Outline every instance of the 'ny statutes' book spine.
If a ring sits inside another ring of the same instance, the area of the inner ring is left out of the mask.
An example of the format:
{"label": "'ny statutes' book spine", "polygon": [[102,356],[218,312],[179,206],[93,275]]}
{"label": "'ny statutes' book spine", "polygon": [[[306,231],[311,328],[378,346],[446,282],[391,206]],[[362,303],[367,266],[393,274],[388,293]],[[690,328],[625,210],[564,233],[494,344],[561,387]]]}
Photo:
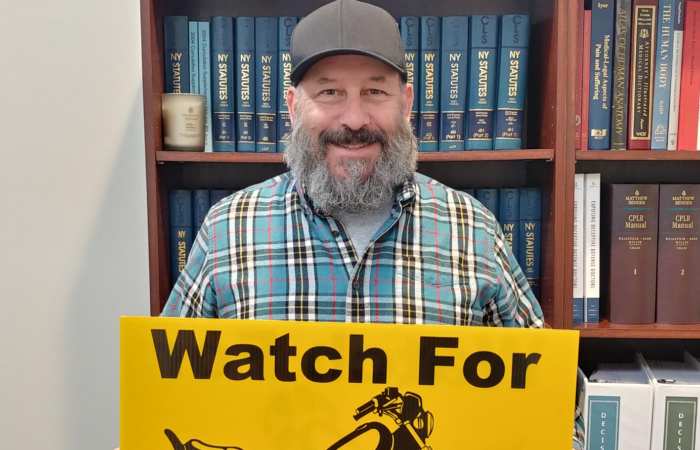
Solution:
{"label": "'ny statutes' book spine", "polygon": [[213,152],[213,138],[212,133],[213,129],[212,112],[211,66],[210,27],[210,22],[198,22],[198,34],[199,38],[198,42],[199,48],[200,71],[201,75],[200,80],[200,94],[205,95],[206,99],[205,112],[205,152]]}
{"label": "'ny statutes' book spine", "polygon": [[187,16],[164,16],[164,41],[165,93],[190,93],[190,84],[189,41],[188,37],[189,25]]}
{"label": "'ny statutes' book spine", "polygon": [[677,150],[678,138],[678,126],[680,98],[681,76],[681,70],[683,51],[684,4],[686,0],[675,0],[676,3],[675,8],[673,38],[673,48],[670,90],[669,113],[668,138],[668,143],[667,150]]}
{"label": "'ny statutes' book spine", "polygon": [[521,149],[525,98],[527,82],[527,74],[530,22],[530,17],[526,15],[502,15],[501,25],[499,59],[499,78],[497,98],[497,108],[494,137],[494,149]]}
{"label": "'ny statutes' book spine", "polygon": [[199,231],[203,224],[211,205],[210,202],[210,190],[194,190],[192,194],[193,204],[192,202],[193,214],[193,235],[196,235]]}
{"label": "'ny statutes' book spine", "polygon": [[631,77],[629,115],[628,150],[649,150],[651,146],[652,124],[652,112],[654,93],[655,51],[656,45],[656,24],[658,4],[657,0],[635,0],[633,8],[633,23],[631,65]]}
{"label": "'ny statutes' book spine", "polygon": [[234,71],[235,63],[233,18],[226,16],[213,16],[211,20],[211,53],[214,69],[212,73],[212,111],[213,133],[213,152],[235,152],[236,148],[235,143],[236,139],[234,113],[235,102],[234,93]]}
{"label": "'ny statutes' book spine", "polygon": [[419,127],[419,152],[431,152],[438,151],[439,145],[439,115],[440,109],[439,105],[440,93],[440,62],[441,19],[436,16],[422,16],[420,29],[421,45],[421,63],[419,96],[420,100]]}
{"label": "'ny statutes' book spine", "polygon": [[500,189],[499,212],[499,220],[506,240],[510,246],[512,252],[516,259],[519,260],[520,240],[520,194],[519,189],[507,188]]}
{"label": "'ny statutes' book spine", "polygon": [[256,152],[267,153],[277,152],[277,115],[276,106],[277,102],[278,50],[278,22],[276,17],[257,17],[255,24],[255,34],[256,82],[255,86],[256,96]]}
{"label": "'ny statutes' book spine", "polygon": [[237,152],[255,152],[256,143],[256,136],[255,131],[256,127],[255,114],[256,106],[253,85],[255,78],[255,19],[251,17],[239,17],[235,18],[236,72],[236,114],[237,118],[236,129]]}
{"label": "'ny statutes' book spine", "polygon": [[613,50],[614,16],[615,11],[613,0],[598,0],[593,2],[591,13],[590,79],[589,108],[589,138],[588,148],[592,150],[610,150],[611,101],[611,77]]}
{"label": "'ny statutes' book spine", "polygon": [[[700,315],[700,185],[682,184],[684,185],[661,185],[659,197],[659,228],[657,298],[656,322],[668,324],[700,323]],[[686,5],[693,3],[688,1]]]}
{"label": "'ny statutes' book spine", "polygon": [[611,136],[611,149],[626,149],[628,129],[628,108],[630,45],[630,35],[632,24],[631,20],[632,6],[632,0],[616,0],[616,10],[614,44],[614,76],[612,84],[612,113]]}
{"label": "'ny statutes' book spine", "polygon": [[412,127],[415,135],[418,136],[419,103],[420,99],[418,94],[420,82],[417,66],[420,56],[420,18],[413,16],[400,17],[400,30],[404,51],[407,76],[407,83],[411,83],[414,87],[414,94],[410,118]]}
{"label": "'ny statutes' book spine", "polygon": [[700,98],[700,78],[698,74],[700,70],[700,2],[689,1],[685,3],[683,46],[683,56],[681,66],[681,82],[678,127],[678,139],[677,150],[683,150],[694,151],[698,149],[697,143],[698,137],[698,109]]}
{"label": "'ny statutes' book spine", "polygon": [[499,209],[500,194],[498,189],[476,189],[476,196],[477,200],[485,206],[495,217],[498,222],[499,217],[500,207]]}
{"label": "'ny statutes' book spine", "polygon": [[291,36],[294,29],[298,21],[297,17],[279,17],[278,44],[278,64],[279,69],[278,76],[278,96],[277,107],[278,115],[277,119],[278,125],[278,151],[283,153],[290,138],[291,127],[291,120],[289,110],[286,103],[288,90],[291,85],[290,77],[292,66],[290,50]]}
{"label": "'ny statutes' book spine", "polygon": [[189,31],[188,35],[189,45],[189,51],[190,83],[190,93],[195,94],[199,94],[199,80],[200,72],[199,63],[198,26],[198,22],[194,21],[189,21]]}
{"label": "'ny statutes' book spine", "polygon": [[184,269],[193,242],[192,211],[192,192],[189,190],[171,190],[169,195],[170,217],[171,275],[173,285],[175,284],[180,274]]}
{"label": "'ny statutes' book spine", "polygon": [[518,261],[520,266],[527,279],[533,293],[539,300],[540,288],[540,256],[541,234],[541,188],[524,188],[520,190],[519,246]]}
{"label": "'ny statutes' book spine", "polygon": [[466,148],[470,150],[488,150],[493,149],[494,126],[494,111],[496,103],[499,28],[499,18],[495,15],[474,15],[470,17],[471,26],[470,33],[470,45],[468,107],[468,114],[465,133],[467,137]]}
{"label": "'ny statutes' book spine", "polygon": [[584,186],[585,178],[585,174],[575,174],[574,187],[574,200],[573,204],[574,222],[573,257],[573,323],[584,323],[584,221],[584,194],[585,190]]}
{"label": "'ny statutes' book spine", "polygon": [[442,19],[441,68],[441,83],[442,88],[440,92],[440,133],[439,151],[460,151],[465,150],[464,140],[467,85],[467,69],[469,30],[469,21],[467,16],[449,16]]}
{"label": "'ny statutes' book spine", "polygon": [[652,117],[652,129],[651,150],[667,150],[668,144],[668,130],[670,110],[671,78],[673,50],[672,45],[675,9],[675,0],[659,0],[658,10],[656,60],[653,104]]}
{"label": "'ny statutes' book spine", "polygon": [[585,203],[584,218],[585,228],[584,245],[585,249],[584,296],[584,322],[600,322],[600,310],[599,306],[600,298],[600,215],[601,181],[600,174],[585,174]]}

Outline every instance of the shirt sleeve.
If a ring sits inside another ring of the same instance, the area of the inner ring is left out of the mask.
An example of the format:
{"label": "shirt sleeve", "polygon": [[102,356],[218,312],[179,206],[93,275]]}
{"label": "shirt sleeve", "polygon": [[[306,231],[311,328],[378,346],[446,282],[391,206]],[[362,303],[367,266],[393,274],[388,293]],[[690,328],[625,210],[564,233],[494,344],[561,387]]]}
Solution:
{"label": "shirt sleeve", "polygon": [[175,285],[161,314],[162,317],[217,317],[216,301],[215,294],[211,284],[211,260],[209,252],[210,245],[209,238],[209,227],[211,223],[209,215],[197,235],[186,264]]}
{"label": "shirt sleeve", "polygon": [[544,322],[543,313],[537,300],[534,296],[528,282],[507,242],[499,224],[493,219],[494,237],[494,245],[493,254],[495,270],[495,296],[485,305],[484,318],[485,325],[495,326],[538,328],[544,328]]}

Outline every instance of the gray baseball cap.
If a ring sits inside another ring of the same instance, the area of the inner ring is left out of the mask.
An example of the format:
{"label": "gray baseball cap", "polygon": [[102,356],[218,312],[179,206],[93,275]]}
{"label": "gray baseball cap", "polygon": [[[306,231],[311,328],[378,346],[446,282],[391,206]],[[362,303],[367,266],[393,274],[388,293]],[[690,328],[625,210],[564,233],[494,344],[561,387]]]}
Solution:
{"label": "gray baseball cap", "polygon": [[396,70],[405,82],[407,78],[404,51],[397,22],[387,11],[379,7],[355,0],[337,0],[315,10],[298,23],[293,32],[291,39],[291,55],[293,68],[289,78],[295,87],[310,67],[321,59],[330,56],[346,54],[354,54],[370,56],[387,64]]}

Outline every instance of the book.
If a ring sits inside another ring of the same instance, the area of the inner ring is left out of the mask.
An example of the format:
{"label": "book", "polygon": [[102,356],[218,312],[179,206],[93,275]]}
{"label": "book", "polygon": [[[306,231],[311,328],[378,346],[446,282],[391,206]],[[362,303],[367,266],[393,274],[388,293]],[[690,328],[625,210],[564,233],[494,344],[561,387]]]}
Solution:
{"label": "book", "polygon": [[600,245],[600,210],[601,180],[600,173],[594,174],[585,174],[585,188],[584,199],[585,203],[584,214],[584,317],[584,322],[600,322],[600,316]]}
{"label": "book", "polygon": [[652,128],[652,112],[654,93],[654,86],[656,31],[658,0],[634,0],[633,13],[632,50],[631,57],[631,74],[628,140],[627,150],[649,150],[651,145]]}
{"label": "book", "polygon": [[700,148],[697,144],[698,140],[698,105],[700,105],[700,79],[697,75],[700,71],[700,3],[688,0],[685,4],[683,43],[683,56],[681,64],[681,80],[678,122],[678,137],[677,150],[696,150]]}
{"label": "book", "polygon": [[193,201],[192,205],[193,217],[193,234],[195,237],[203,224],[206,216],[210,208],[210,191],[201,189],[192,191],[192,197]]}
{"label": "book", "polygon": [[493,149],[494,126],[494,111],[496,103],[499,28],[499,18],[495,15],[474,15],[469,18],[471,23],[470,34],[469,55],[468,114],[465,133],[467,139],[466,146],[467,150],[488,150]]}
{"label": "book", "polygon": [[502,188],[499,192],[500,196],[499,203],[499,219],[505,238],[508,243],[515,258],[519,261],[520,237],[520,193],[519,189],[509,188]]}
{"label": "book", "polygon": [[580,323],[584,322],[584,309],[583,307],[584,299],[584,210],[585,174],[575,174],[574,185],[573,215],[574,223],[573,248],[573,323]]}
{"label": "book", "polygon": [[540,261],[541,231],[541,188],[520,188],[519,235],[519,239],[518,262],[528,282],[535,297],[539,299],[540,289]]}
{"label": "book", "polygon": [[614,76],[612,84],[612,102],[611,149],[625,149],[627,145],[628,123],[629,64],[630,60],[630,37],[632,9],[632,0],[615,0],[616,12],[615,18],[614,53]]}
{"label": "book", "polygon": [[591,11],[587,9],[584,13],[584,41],[583,39],[584,49],[583,53],[582,90],[581,94],[582,102],[582,115],[581,138],[581,150],[589,150],[589,122],[590,100],[590,73],[591,55],[590,51],[591,39]]}
{"label": "book", "polygon": [[477,200],[485,206],[495,217],[498,222],[499,219],[500,206],[499,204],[500,198],[500,194],[498,189],[476,189],[476,196]]}
{"label": "book", "polygon": [[417,70],[418,58],[420,58],[420,18],[413,16],[405,16],[400,18],[400,30],[402,42],[404,48],[405,62],[407,74],[407,83],[413,84],[414,90],[414,94],[410,119],[415,135],[418,136],[419,98],[419,87],[420,83],[419,74]]}
{"label": "book", "polygon": [[680,97],[681,75],[682,58],[683,54],[683,46],[684,6],[685,0],[676,0],[676,6],[674,19],[673,42],[673,49],[670,92],[669,111],[668,142],[667,150],[677,150],[678,125]]}
{"label": "book", "polygon": [[211,56],[214,68],[212,75],[212,118],[213,152],[232,152],[236,151],[235,142],[236,138],[234,112],[235,103],[234,92],[234,70],[235,66],[233,18],[228,16],[213,16],[211,20]]}
{"label": "book", "polygon": [[181,272],[184,270],[193,241],[192,212],[192,192],[189,190],[171,190],[169,194],[170,221],[171,284],[175,284]]}
{"label": "book", "polygon": [[278,129],[277,133],[278,143],[278,151],[283,153],[289,140],[291,129],[291,120],[289,110],[286,103],[288,90],[291,85],[290,75],[292,70],[292,64],[290,51],[291,37],[293,30],[299,20],[295,17],[280,17],[278,21],[279,26],[278,35],[278,81],[279,85],[278,89],[277,112],[278,116],[277,119]]}
{"label": "book", "polygon": [[524,116],[524,105],[526,92],[530,22],[530,16],[518,14],[514,15],[506,14],[501,17],[501,26],[500,35],[498,81],[494,138],[494,149],[522,149],[522,132]]}
{"label": "book", "polygon": [[660,186],[659,203],[659,214],[657,299],[656,318],[658,323],[671,324],[700,323],[700,184],[669,184]]}
{"label": "book", "polygon": [[468,188],[464,188],[466,189],[460,189],[461,191],[466,193],[475,198],[476,198],[476,190],[474,189]]}
{"label": "book", "polygon": [[256,146],[255,94],[252,89],[255,78],[255,19],[251,17],[237,17],[235,21],[236,71],[236,115],[237,119],[236,128],[236,146],[238,152],[255,152]]}
{"label": "book", "polygon": [[668,144],[668,127],[670,110],[671,76],[673,54],[672,49],[673,26],[676,0],[659,0],[657,26],[656,60],[652,117],[652,128],[651,150],[667,150]]}
{"label": "book", "polygon": [[256,152],[268,153],[277,152],[277,117],[276,104],[277,100],[278,52],[278,22],[276,17],[256,17],[255,22],[255,37],[256,81],[255,85],[256,101]]}
{"label": "book", "polygon": [[165,16],[163,20],[164,30],[164,35],[163,39],[164,51],[165,82],[164,89],[164,93],[190,93],[189,48],[189,25],[187,16]]}
{"label": "book", "polygon": [[442,18],[441,66],[440,71],[442,78],[440,84],[442,88],[440,92],[440,134],[439,151],[460,151],[465,150],[465,123],[467,80],[467,73],[469,33],[469,20],[467,16],[448,16]]}
{"label": "book", "polygon": [[199,58],[198,31],[198,22],[189,20],[188,25],[189,58],[190,78],[190,93],[199,94]]}
{"label": "book", "polygon": [[420,29],[421,45],[421,60],[420,83],[418,93],[420,100],[419,127],[419,152],[437,151],[439,147],[439,115],[440,109],[439,105],[440,93],[440,51],[441,29],[441,19],[436,16],[422,16]]}
{"label": "book", "polygon": [[200,78],[200,94],[206,95],[205,118],[205,152],[213,152],[213,137],[212,133],[213,129],[212,112],[211,67],[210,29],[210,22],[198,22],[199,38],[198,42],[200,54],[199,55],[201,77]]}
{"label": "book", "polygon": [[576,12],[577,16],[576,31],[576,61],[575,84],[575,110],[576,114],[575,119],[575,150],[581,150],[581,144],[582,109],[583,106],[582,94],[583,48],[584,22],[584,0],[576,0]]}
{"label": "book", "polygon": [[589,112],[589,138],[588,148],[592,150],[610,150],[611,100],[611,80],[613,41],[615,8],[612,0],[598,0],[593,3],[591,13],[590,73]]}
{"label": "book", "polygon": [[218,203],[225,198],[229,196],[234,192],[230,190],[210,190],[210,203],[211,207],[215,206]]}
{"label": "book", "polygon": [[608,318],[611,323],[634,324],[647,324],[655,322],[656,308],[656,283],[659,188],[656,184],[614,184],[606,189],[606,194],[608,216],[604,222],[603,236],[607,236],[606,255],[601,272],[605,278]]}

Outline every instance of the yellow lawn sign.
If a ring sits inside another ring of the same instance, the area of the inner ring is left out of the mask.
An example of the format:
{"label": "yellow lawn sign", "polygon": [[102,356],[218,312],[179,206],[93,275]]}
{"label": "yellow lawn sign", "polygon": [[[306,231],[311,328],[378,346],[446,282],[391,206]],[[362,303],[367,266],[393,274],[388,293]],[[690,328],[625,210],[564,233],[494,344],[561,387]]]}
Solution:
{"label": "yellow lawn sign", "polygon": [[579,332],[571,331],[413,325],[345,324],[295,322],[123,317],[121,323],[121,450],[197,450],[201,449],[256,450],[450,450],[463,449],[486,450],[563,450],[571,448]]}

